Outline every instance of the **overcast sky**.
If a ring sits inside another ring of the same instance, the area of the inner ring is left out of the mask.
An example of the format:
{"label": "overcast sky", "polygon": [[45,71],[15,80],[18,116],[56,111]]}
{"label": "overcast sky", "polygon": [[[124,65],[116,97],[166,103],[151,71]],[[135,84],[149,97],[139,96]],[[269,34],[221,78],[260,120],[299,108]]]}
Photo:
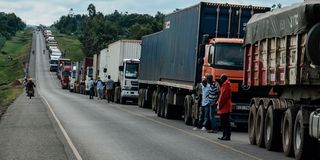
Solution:
{"label": "overcast sky", "polygon": [[[14,12],[18,16],[25,22],[30,25],[36,25],[40,24],[51,25],[56,21],[63,15],[68,15],[70,8],[73,8],[75,14],[86,14],[88,5],[92,3],[96,6],[96,10],[101,12],[105,14],[113,13],[114,10],[118,10],[119,12],[138,13],[144,13],[152,15],[155,15],[157,11],[159,11],[166,14],[171,12],[177,8],[182,9],[200,2],[202,0],[0,0],[0,11],[3,12],[10,13]],[[289,5],[296,2],[301,2],[304,0],[206,0],[206,2],[212,2],[236,4],[255,5],[267,7],[271,7],[273,4],[280,3],[284,6]]]}

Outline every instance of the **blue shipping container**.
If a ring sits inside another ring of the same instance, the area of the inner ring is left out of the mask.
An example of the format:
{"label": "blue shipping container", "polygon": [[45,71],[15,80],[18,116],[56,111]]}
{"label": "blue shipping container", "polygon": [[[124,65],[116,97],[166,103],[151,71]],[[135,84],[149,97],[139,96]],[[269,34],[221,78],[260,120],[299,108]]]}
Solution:
{"label": "blue shipping container", "polygon": [[246,24],[254,13],[262,13],[270,10],[270,8],[239,5],[208,3],[203,2],[194,6],[166,15],[164,25],[163,31],[143,37],[142,40],[142,44],[140,72],[139,80],[156,81],[161,81],[184,84],[193,85],[201,81],[202,63],[198,63],[203,57],[203,55],[199,53],[198,47],[201,41],[202,35],[207,34],[211,37],[228,38],[243,38]]}

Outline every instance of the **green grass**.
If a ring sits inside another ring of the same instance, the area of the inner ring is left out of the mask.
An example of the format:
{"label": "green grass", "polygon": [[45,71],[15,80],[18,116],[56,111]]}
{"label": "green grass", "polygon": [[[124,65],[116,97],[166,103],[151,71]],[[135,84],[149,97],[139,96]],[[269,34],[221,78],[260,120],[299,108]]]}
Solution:
{"label": "green grass", "polygon": [[11,40],[7,40],[4,46],[0,52],[0,114],[3,113],[8,105],[13,102],[16,97],[22,93],[23,87],[13,83],[18,79],[23,78],[24,74],[24,66],[28,59],[28,52],[31,45],[32,35],[32,29],[26,29],[26,30],[18,32]]}
{"label": "green grass", "polygon": [[82,47],[81,43],[76,36],[73,36],[59,33],[55,32],[54,35],[55,38],[58,43],[58,46],[60,50],[64,53],[65,53],[65,57],[70,59],[75,62],[83,60],[83,59],[85,56],[81,48]]}

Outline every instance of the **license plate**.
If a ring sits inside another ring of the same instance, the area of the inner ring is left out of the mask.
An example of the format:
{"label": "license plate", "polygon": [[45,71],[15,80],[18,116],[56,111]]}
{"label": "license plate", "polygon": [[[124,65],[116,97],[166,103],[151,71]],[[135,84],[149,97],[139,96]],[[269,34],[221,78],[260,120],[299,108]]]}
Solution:
{"label": "license plate", "polygon": [[238,105],[240,106],[236,106],[236,110],[249,110],[249,106],[244,106]]}

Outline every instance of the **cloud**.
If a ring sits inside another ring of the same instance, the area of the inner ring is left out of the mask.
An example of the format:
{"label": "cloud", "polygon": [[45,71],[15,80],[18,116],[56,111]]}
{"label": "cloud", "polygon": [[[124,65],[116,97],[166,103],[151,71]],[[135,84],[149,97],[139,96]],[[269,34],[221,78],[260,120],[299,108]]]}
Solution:
{"label": "cloud", "polygon": [[[86,14],[88,5],[92,3],[96,6],[96,10],[101,12],[105,14],[109,14],[117,10],[120,12],[137,13],[155,15],[157,11],[159,11],[166,14],[170,13],[177,8],[182,9],[193,5],[200,2],[200,0],[52,0],[48,1],[30,0],[27,1],[23,0],[0,0],[0,11],[10,13],[14,12],[18,16],[24,21],[28,24],[38,25],[39,24],[51,25],[56,21],[63,15],[67,15],[70,9],[73,8],[75,14]],[[273,4],[279,3],[279,0],[207,0],[208,2],[219,3],[242,4],[264,6],[270,7]],[[296,2],[300,2],[304,0],[282,0],[280,4],[287,5]]]}

